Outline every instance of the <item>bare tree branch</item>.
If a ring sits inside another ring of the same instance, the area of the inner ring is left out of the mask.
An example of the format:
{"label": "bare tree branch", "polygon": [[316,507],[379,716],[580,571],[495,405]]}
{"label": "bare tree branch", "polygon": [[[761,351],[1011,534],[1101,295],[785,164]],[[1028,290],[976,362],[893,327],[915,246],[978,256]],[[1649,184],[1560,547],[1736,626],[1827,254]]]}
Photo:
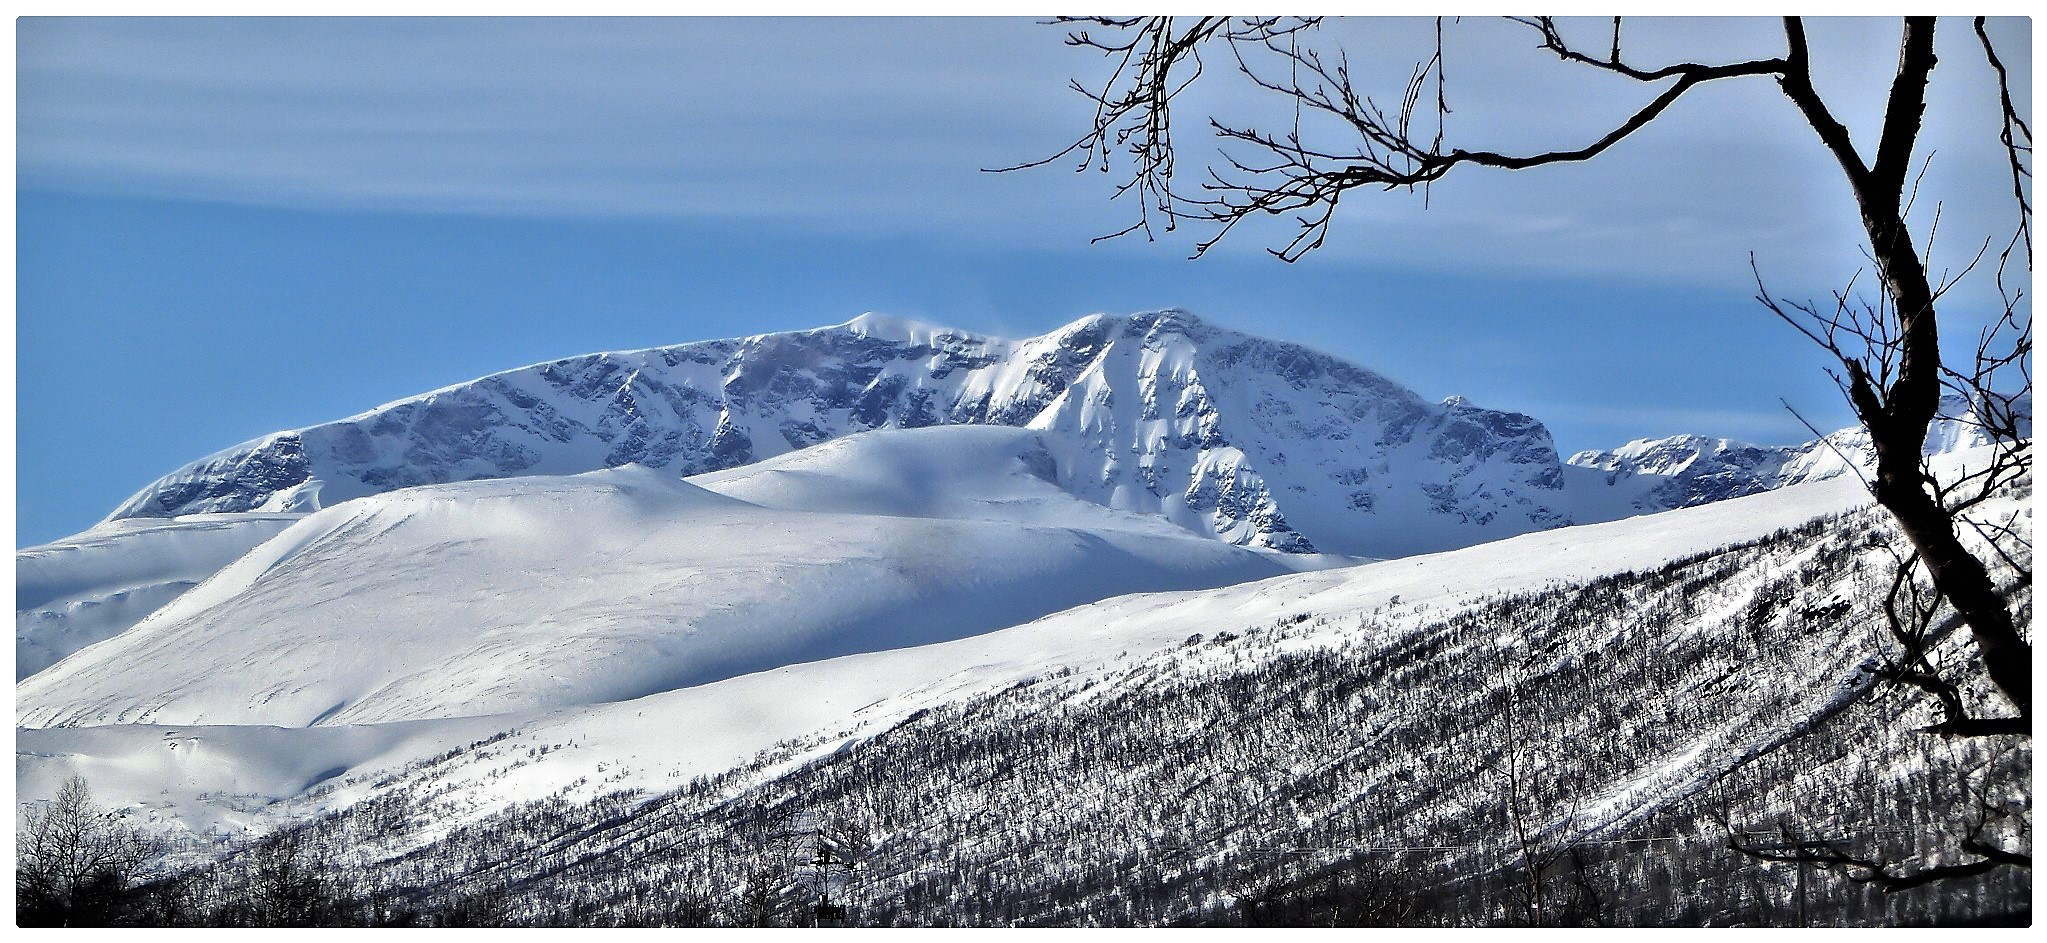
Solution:
{"label": "bare tree branch", "polygon": [[2026,194],[2025,181],[2031,177],[2030,170],[2021,159],[2021,155],[2031,155],[2032,133],[2012,102],[2009,73],[1998,55],[1986,29],[1986,17],[1978,16],[1972,22],[1988,63],[1997,75],[2002,122],[1999,139],[2006,150],[2012,181],[2014,199],[2018,207],[2020,221],[2016,238],[2022,240],[2025,247],[2029,269],[2032,253],[2030,230],[2031,207]]}

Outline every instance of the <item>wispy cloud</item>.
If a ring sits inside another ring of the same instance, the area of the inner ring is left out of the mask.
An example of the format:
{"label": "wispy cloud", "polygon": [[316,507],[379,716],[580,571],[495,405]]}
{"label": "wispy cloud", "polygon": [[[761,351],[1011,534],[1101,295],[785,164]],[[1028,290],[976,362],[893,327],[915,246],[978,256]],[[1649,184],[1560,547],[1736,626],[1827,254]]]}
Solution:
{"label": "wispy cloud", "polygon": [[[1061,88],[1067,76],[1093,74],[1101,63],[1060,43],[1058,31],[1020,20],[490,20],[25,19],[20,22],[18,180],[27,186],[321,207],[556,216],[754,217],[825,229],[927,234],[1038,246],[1076,246],[1125,222],[1102,174],[981,174],[978,169],[1045,155],[1084,126],[1087,103]],[[1741,278],[1748,251],[1831,285],[1856,266],[1853,220],[1835,170],[1766,82],[1690,95],[1672,115],[1592,165],[1514,174],[1480,172],[1436,187],[1425,211],[1419,194],[1358,195],[1349,202],[1328,255],[1410,268],[1580,272],[1684,283]],[[1647,89],[1529,54],[1497,24],[1469,20],[1451,48],[1454,141],[1482,133],[1487,144],[1536,147],[1584,138],[1639,104]],[[1960,49],[1937,76],[1936,101],[1964,106],[1930,120],[1928,147],[1951,231],[1985,230],[2000,211],[1994,132],[1982,111],[1984,72]],[[1826,91],[1852,119],[1876,113],[1895,41],[1880,22],[1830,20],[1817,28]],[[1770,21],[1644,22],[1629,33],[1643,56],[1768,53],[1778,41]],[[1367,21],[1334,27],[1359,61],[1403,73],[1419,36],[1412,21]],[[1217,94],[1205,102],[1223,110],[1262,107],[1242,94]],[[2017,25],[2008,61],[2030,63],[2029,31]],[[1179,137],[1191,159],[1210,150],[1196,126]],[[1258,233],[1249,231],[1224,251],[1255,251]]]}

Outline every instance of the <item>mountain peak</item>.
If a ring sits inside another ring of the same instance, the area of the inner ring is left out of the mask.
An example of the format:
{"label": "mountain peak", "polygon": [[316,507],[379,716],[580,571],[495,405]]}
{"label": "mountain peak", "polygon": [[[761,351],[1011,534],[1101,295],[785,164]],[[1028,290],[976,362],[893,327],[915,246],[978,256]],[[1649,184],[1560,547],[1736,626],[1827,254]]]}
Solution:
{"label": "mountain peak", "polygon": [[1186,309],[1171,307],[1128,315],[1126,319],[1133,329],[1153,333],[1176,332],[1188,334],[1207,334],[1212,328],[1208,323]]}

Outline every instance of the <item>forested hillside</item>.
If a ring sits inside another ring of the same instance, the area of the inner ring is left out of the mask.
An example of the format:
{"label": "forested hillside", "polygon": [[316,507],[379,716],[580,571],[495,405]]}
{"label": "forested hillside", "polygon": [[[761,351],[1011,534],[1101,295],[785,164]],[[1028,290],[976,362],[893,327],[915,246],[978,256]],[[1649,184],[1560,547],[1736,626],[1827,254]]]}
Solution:
{"label": "forested hillside", "polygon": [[[2029,802],[2030,745],[2014,738],[1945,739],[1914,732],[1932,716],[1914,697],[1873,681],[1873,625],[1888,578],[1884,520],[1864,510],[1646,571],[1494,598],[1449,612],[1395,603],[1373,611],[1302,612],[1266,625],[1192,624],[1182,648],[1105,673],[1061,672],[912,717],[884,733],[791,769],[787,759],[831,740],[785,744],[741,768],[661,796],[622,794],[591,804],[534,802],[438,837],[431,788],[394,792],[302,829],[291,838],[306,861],[330,861],[331,920],[564,924],[802,924],[814,921],[821,880],[855,925],[1443,924],[1700,925],[1875,924],[2008,919],[2028,907],[2030,872],[2015,868],[1888,895],[1837,873],[1755,861],[1727,844],[1820,839],[1907,872],[1947,854],[1981,817],[1984,836],[2024,850],[2012,819],[1979,814],[1980,799],[2014,812]],[[185,907],[250,897],[265,851],[259,847],[182,878]]]}

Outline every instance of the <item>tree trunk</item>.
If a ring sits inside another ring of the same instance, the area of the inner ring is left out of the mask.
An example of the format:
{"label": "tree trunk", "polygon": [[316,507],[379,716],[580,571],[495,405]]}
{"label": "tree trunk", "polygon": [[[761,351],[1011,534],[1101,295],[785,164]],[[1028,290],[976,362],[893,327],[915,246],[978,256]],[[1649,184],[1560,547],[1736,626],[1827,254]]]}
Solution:
{"label": "tree trunk", "polygon": [[1932,17],[1908,18],[1874,165],[1864,165],[1844,128],[1830,113],[1811,85],[1804,31],[1798,18],[1785,18],[1790,50],[1781,84],[1841,166],[1851,185],[1879,272],[1899,322],[1898,357],[1894,376],[1872,378],[1860,362],[1847,362],[1849,399],[1869,432],[1877,455],[1876,501],[1891,513],[1926,565],[1935,588],[1954,605],[1968,625],[1989,677],[2027,720],[2030,716],[2031,651],[1981,561],[1960,542],[1953,514],[1935,498],[1922,461],[1924,441],[1941,401],[1939,340],[1933,288],[1903,218],[1904,180],[1924,111],[1924,91],[1934,63]]}
{"label": "tree trunk", "polygon": [[1886,474],[1881,451],[1876,489],[1878,502],[1889,510],[1926,565],[1936,589],[1952,603],[1968,625],[1989,677],[2018,709],[2021,717],[2030,720],[2031,648],[2018,631],[2007,605],[1992,583],[1983,564],[1963,546],[1956,535],[1951,515],[1926,491],[1916,449],[1909,460],[1910,476]]}

